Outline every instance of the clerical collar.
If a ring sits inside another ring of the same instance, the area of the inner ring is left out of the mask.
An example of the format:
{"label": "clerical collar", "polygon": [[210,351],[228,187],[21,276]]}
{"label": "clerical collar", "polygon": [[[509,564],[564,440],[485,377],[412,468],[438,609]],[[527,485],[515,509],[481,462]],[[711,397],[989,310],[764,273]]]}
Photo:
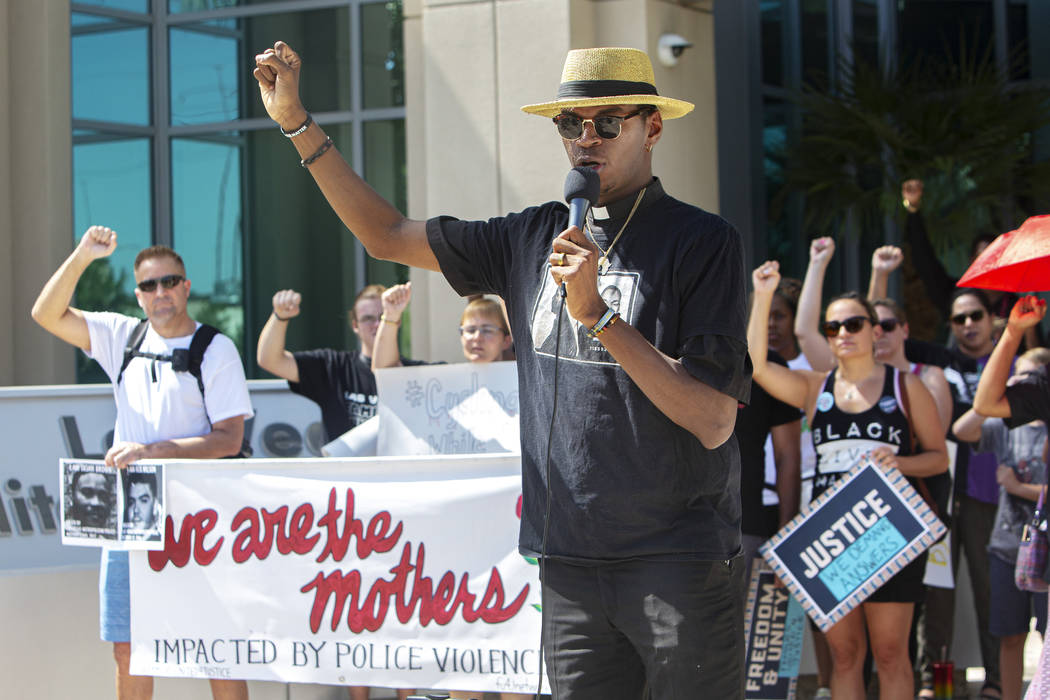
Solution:
{"label": "clerical collar", "polygon": [[[635,203],[637,190],[617,200],[601,207],[593,207],[590,212],[597,227],[604,228],[609,221],[625,219]],[[645,208],[664,195],[662,186],[658,178],[654,177],[648,184],[646,191],[640,204],[639,209]]]}

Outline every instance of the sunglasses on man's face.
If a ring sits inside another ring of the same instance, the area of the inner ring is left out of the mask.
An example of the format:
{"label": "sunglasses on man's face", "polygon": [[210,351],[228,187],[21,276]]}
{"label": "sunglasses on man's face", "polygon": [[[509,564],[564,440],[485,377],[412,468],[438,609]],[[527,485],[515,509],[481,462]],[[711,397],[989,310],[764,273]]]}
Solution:
{"label": "sunglasses on man's face", "polygon": [[159,278],[148,279],[138,282],[137,286],[139,290],[146,293],[150,293],[156,290],[158,283],[165,289],[171,289],[175,287],[185,279],[182,275],[166,275]]}
{"label": "sunglasses on man's face", "polygon": [[962,313],[951,316],[951,322],[956,325],[964,325],[967,319],[975,323],[981,321],[985,316],[985,310],[978,309],[968,313]]}
{"label": "sunglasses on man's face", "polygon": [[830,338],[837,336],[841,328],[845,328],[848,333],[853,334],[857,333],[864,327],[864,323],[872,320],[866,316],[854,316],[841,321],[835,320],[822,322],[821,328],[824,335]]}
{"label": "sunglasses on man's face", "polygon": [[615,139],[621,134],[622,121],[650,111],[645,109],[640,109],[625,115],[600,115],[590,119],[584,119],[577,115],[569,112],[562,113],[552,118],[562,139],[575,140],[580,138],[584,131],[584,126],[587,122],[591,123],[598,137],[602,139]]}
{"label": "sunglasses on man's face", "polygon": [[877,322],[880,327],[881,327],[884,332],[889,333],[895,331],[900,324],[899,320],[895,319],[884,319]]}

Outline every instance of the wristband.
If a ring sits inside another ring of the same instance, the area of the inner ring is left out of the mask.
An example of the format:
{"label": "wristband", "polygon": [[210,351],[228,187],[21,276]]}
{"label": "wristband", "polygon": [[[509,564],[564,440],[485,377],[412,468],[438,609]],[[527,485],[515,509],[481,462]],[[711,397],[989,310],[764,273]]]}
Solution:
{"label": "wristband", "polygon": [[297,128],[291,131],[285,131],[283,128],[279,127],[282,134],[288,138],[293,138],[304,133],[313,122],[312,116],[308,113],[305,121]]}
{"label": "wristband", "polygon": [[380,319],[381,321],[392,325],[399,326],[400,324],[400,319],[395,321],[390,319],[386,318],[385,314],[381,314]]}
{"label": "wristband", "polygon": [[598,336],[606,327],[612,323],[612,319],[618,314],[611,308],[607,307],[606,312],[601,317],[587,332],[588,336],[593,338]]}
{"label": "wristband", "polygon": [[328,150],[335,144],[329,136],[322,145],[311,155],[300,162],[301,166],[305,168],[310,165],[323,155]]}
{"label": "wristband", "polygon": [[272,311],[272,316],[278,320],[283,322],[287,322],[291,320],[291,317],[285,318],[280,317],[276,312],[275,310],[273,313]]}

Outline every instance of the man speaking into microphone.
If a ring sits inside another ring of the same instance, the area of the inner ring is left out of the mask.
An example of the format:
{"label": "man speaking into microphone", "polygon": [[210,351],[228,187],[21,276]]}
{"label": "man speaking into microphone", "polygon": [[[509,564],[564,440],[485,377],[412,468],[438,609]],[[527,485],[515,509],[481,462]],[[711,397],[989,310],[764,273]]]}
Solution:
{"label": "man speaking into microphone", "polygon": [[657,94],[649,56],[635,49],[601,48],[569,51],[555,100],[523,107],[523,111],[551,119],[572,167],[593,168],[601,180],[597,204],[580,226],[568,226],[568,207],[557,201],[485,222],[438,217],[425,222],[407,219],[356,175],[302,105],[298,93],[301,59],[290,46],[280,42],[257,56],[255,74],[266,110],[290,139],[336,213],[374,257],[442,272],[458,294],[495,293],[505,299],[516,345],[520,395],[524,503],[519,544],[521,552],[542,558],[544,653],[554,697],[578,699],[640,698],[647,686],[653,699],[687,697],[736,698],[743,696],[743,611],[733,574],[740,545],[739,454],[732,436],[738,403],[749,401],[750,368],[746,345],[746,277],[739,234],[722,218],[672,198],[652,172],[652,154],[662,135],[663,120],[687,115],[694,105]]}

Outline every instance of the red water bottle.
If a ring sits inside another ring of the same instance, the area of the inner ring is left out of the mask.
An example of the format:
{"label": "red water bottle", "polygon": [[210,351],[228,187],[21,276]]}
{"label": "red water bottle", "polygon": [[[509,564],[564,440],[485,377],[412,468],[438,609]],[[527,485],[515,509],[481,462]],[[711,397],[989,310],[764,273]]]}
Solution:
{"label": "red water bottle", "polygon": [[935,700],[951,700],[954,696],[953,680],[954,666],[952,661],[945,660],[933,663],[934,686],[934,696]]}

